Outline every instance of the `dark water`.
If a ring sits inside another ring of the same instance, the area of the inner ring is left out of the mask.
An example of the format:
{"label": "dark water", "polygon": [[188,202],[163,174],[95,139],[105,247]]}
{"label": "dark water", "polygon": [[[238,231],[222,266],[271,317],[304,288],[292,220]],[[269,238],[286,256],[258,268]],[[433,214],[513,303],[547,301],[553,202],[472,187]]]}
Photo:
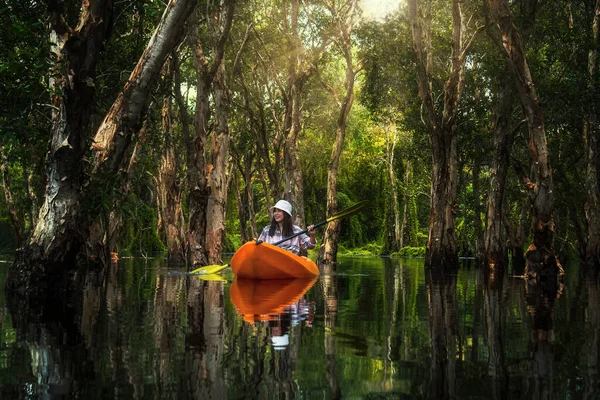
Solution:
{"label": "dark water", "polygon": [[[52,299],[45,312],[23,325],[18,310],[9,312],[2,292],[0,302],[0,398],[5,399],[248,399],[416,399],[599,399],[598,370],[600,331],[600,294],[598,282],[581,275],[576,266],[567,266],[565,284],[554,291],[528,287],[524,281],[506,274],[492,277],[465,262],[457,274],[436,274],[423,270],[422,260],[342,259],[336,271],[325,271],[316,281],[265,283],[238,282],[226,273],[227,281],[206,281],[166,267],[161,260],[121,259],[117,268],[73,278],[86,287],[83,295],[63,304]],[[4,287],[8,264],[0,264],[0,288]]]}

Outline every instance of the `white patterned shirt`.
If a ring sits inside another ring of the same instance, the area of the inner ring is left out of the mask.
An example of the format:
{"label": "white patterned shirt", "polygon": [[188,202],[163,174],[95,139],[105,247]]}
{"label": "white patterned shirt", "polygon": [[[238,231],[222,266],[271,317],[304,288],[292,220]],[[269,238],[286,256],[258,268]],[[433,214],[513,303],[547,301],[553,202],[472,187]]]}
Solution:
{"label": "white patterned shirt", "polygon": [[[315,244],[312,244],[309,236],[305,233],[304,233],[279,244],[278,247],[292,252],[297,255],[300,254],[300,249],[311,249],[315,247]],[[278,226],[275,231],[273,236],[269,236],[270,225],[264,228],[259,237],[257,241],[262,241],[271,244],[273,244],[283,239]],[[293,224],[294,234],[303,230],[299,227]]]}

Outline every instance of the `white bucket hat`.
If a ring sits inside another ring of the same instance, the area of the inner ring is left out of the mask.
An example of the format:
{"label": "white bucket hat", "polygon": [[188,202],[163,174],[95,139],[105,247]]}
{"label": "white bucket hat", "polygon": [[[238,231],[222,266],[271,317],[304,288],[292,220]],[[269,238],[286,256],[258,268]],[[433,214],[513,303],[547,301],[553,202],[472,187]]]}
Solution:
{"label": "white bucket hat", "polygon": [[291,217],[292,217],[292,206],[288,201],[282,200],[280,200],[270,209],[272,213],[274,208],[276,208],[281,210],[285,212]]}

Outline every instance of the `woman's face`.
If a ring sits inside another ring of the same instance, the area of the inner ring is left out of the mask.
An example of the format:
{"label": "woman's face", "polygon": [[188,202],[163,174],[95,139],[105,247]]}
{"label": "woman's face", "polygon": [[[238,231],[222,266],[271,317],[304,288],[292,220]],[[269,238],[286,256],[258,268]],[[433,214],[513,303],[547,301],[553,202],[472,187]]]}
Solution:
{"label": "woman's face", "polygon": [[274,208],[273,211],[273,216],[274,220],[278,223],[280,223],[283,221],[284,215],[284,211],[281,210],[277,208]]}

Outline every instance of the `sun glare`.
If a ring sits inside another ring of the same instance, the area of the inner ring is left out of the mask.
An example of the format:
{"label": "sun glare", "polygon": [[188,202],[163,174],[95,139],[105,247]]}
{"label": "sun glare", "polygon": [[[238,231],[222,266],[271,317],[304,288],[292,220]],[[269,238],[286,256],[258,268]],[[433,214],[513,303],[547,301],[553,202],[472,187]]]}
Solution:
{"label": "sun glare", "polygon": [[369,19],[380,20],[384,18],[388,14],[398,9],[400,4],[401,0],[361,0],[360,4],[361,4],[363,11],[363,19]]}

